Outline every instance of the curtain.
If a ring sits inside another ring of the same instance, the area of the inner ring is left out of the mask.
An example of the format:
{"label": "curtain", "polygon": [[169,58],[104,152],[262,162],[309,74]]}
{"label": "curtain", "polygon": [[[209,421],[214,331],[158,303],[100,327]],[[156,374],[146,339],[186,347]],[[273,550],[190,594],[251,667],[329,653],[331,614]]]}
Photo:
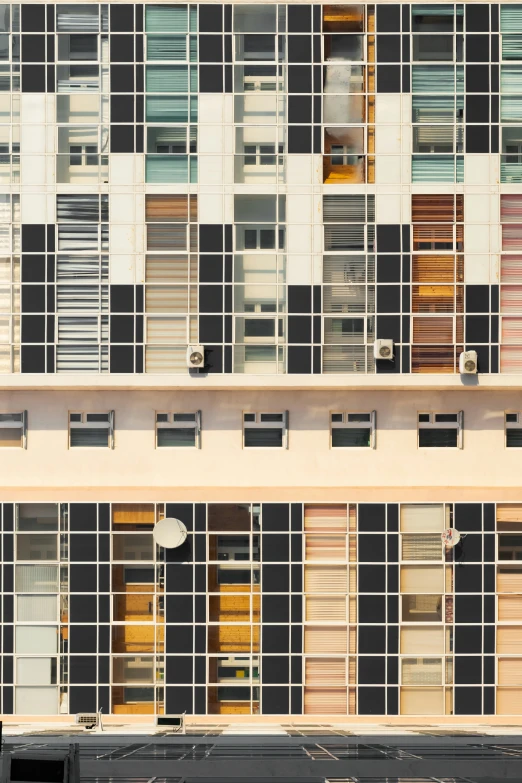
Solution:
{"label": "curtain", "polygon": [[403,654],[439,654],[444,653],[445,649],[444,640],[444,627],[416,626],[403,626],[400,630],[400,652]]}
{"label": "curtain", "polygon": [[400,592],[413,594],[434,593],[438,594],[444,592],[444,570],[443,566],[412,565],[400,566]]}

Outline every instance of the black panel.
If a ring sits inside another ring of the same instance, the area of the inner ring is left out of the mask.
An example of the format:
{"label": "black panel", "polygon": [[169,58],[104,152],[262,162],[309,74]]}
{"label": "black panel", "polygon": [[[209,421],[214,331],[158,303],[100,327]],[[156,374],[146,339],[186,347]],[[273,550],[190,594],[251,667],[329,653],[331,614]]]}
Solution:
{"label": "black panel", "polygon": [[482,653],[482,626],[459,625],[455,625],[455,651],[457,654],[464,653]]}
{"label": "black panel", "polygon": [[482,689],[479,687],[455,687],[454,691],[455,697],[455,715],[478,715],[482,714]]}
{"label": "black panel", "polygon": [[[92,713],[97,711],[96,694],[96,687],[73,687],[75,686],[69,688],[69,707],[71,713],[86,712]],[[93,661],[97,661],[94,657]]]}
{"label": "black panel", "polygon": [[[110,37],[110,61],[116,63],[129,63],[134,62],[134,37],[127,35],[116,35],[112,34]],[[114,91],[114,87],[111,83],[111,90]]]}
{"label": "black panel", "polygon": [[377,92],[382,93],[401,93],[401,69],[399,65],[377,65]]}
{"label": "black panel", "polygon": [[359,534],[358,539],[358,562],[386,562],[386,539],[385,535]]}
{"label": "black panel", "polygon": [[455,592],[482,592],[482,566],[476,565],[463,564],[457,566],[455,569]]}
{"label": "black panel", "polygon": [[[289,658],[286,656],[262,656],[261,664],[262,678],[264,684],[287,684],[289,681]],[[300,682],[300,680],[296,680],[296,682]]]}
{"label": "black panel", "polygon": [[72,653],[97,653],[97,625],[76,625],[72,624],[69,629],[69,651]]}
{"label": "black panel", "polygon": [[384,656],[374,656],[370,657],[360,656],[358,659],[358,684],[365,685],[380,683],[385,683],[385,662],[386,660]]}
{"label": "black panel", "polygon": [[166,625],[165,653],[193,653],[193,625]]}
{"label": "black panel", "polygon": [[289,346],[287,350],[288,352],[288,374],[311,374],[311,347],[307,346]]}
{"label": "black panel", "polygon": [[455,623],[482,623],[482,596],[456,595],[455,598]]}
{"label": "black panel", "polygon": [[386,690],[384,687],[358,687],[358,714],[363,715],[383,715],[385,712]]}
{"label": "black panel", "polygon": [[81,533],[75,533],[70,535],[70,550],[69,557],[70,561],[91,562],[97,562],[97,537],[95,534]]}
{"label": "black panel", "polygon": [[385,62],[393,63],[401,61],[401,39],[400,35],[387,35],[385,36],[377,36],[377,62],[381,63]]}
{"label": "black panel", "polygon": [[81,622],[86,623],[95,623],[98,621],[97,612],[97,597],[94,595],[71,595],[69,600],[70,622],[75,623]]}
{"label": "black panel", "polygon": [[97,526],[97,507],[95,503],[71,503],[69,509],[69,525],[71,531],[95,531]]}
{"label": "black panel", "polygon": [[479,93],[489,92],[489,65],[465,65],[466,90],[468,93],[473,92],[481,92]]}
{"label": "black panel", "polygon": [[21,30],[24,32],[45,32],[45,5],[29,4],[22,4],[21,9]]}
{"label": "black panel", "polygon": [[272,565],[263,563],[261,571],[262,579],[262,593],[273,592],[288,592],[290,588],[289,579],[289,569],[287,565]]}
{"label": "black panel", "polygon": [[261,626],[262,646],[261,648],[264,653],[279,653],[284,654],[289,652],[289,626],[270,625],[264,624]]}
{"label": "black panel", "polygon": [[[223,340],[223,320],[222,316],[210,315],[200,315],[199,320],[199,338],[202,343],[221,343]],[[216,288],[219,295],[221,294],[221,288]]]}
{"label": "black panel", "polygon": [[288,93],[312,93],[312,68],[307,65],[288,65]]}
{"label": "black panel", "polygon": [[311,126],[288,126],[288,154],[312,154],[312,139]]}
{"label": "black panel", "polygon": [[134,91],[134,67],[131,65],[119,65],[111,64],[110,68],[111,90],[112,92],[125,93]]}
{"label": "black panel", "polygon": [[70,656],[69,661],[69,681],[73,684],[94,684],[97,682],[96,661],[96,657],[83,655],[81,656]]}
{"label": "black panel", "polygon": [[223,63],[223,47],[222,36],[212,35],[199,35],[199,56],[200,62],[207,63]]}
{"label": "black panel", "polygon": [[399,225],[387,224],[378,224],[376,227],[376,236],[377,248],[379,253],[386,252],[396,253],[401,251],[401,228]]}
{"label": "black panel", "polygon": [[289,561],[289,537],[286,535],[280,535],[268,533],[263,533],[261,539],[262,555],[262,562],[276,562],[281,561],[285,562]]}
{"label": "black panel", "polygon": [[[489,62],[489,35],[465,35],[466,55],[466,62]],[[483,9],[487,11],[487,6]]]}
{"label": "black panel", "polygon": [[281,503],[264,503],[262,506],[262,527],[263,531],[275,531],[279,532],[288,531],[289,527],[289,505]]}
{"label": "black panel", "polygon": [[97,591],[97,566],[88,564],[87,565],[73,564],[70,567],[70,592],[77,592],[84,593]]}
{"label": "black panel", "polygon": [[36,345],[22,345],[21,350],[21,373],[45,373],[46,367],[45,347]]}
{"label": "black panel", "polygon": [[265,623],[271,622],[278,623],[290,623],[288,596],[272,595],[262,595],[262,622]]}
{"label": "black panel", "polygon": [[400,32],[400,5],[388,5],[380,4],[376,6],[377,15],[376,22],[376,28],[377,32],[384,32],[388,33],[393,32]]}
{"label": "black panel", "polygon": [[358,507],[358,530],[362,532],[384,532],[386,524],[385,520],[386,508],[385,504],[381,503],[361,503]]}
{"label": "black panel", "polygon": [[386,592],[386,567],[378,565],[360,565],[358,570],[359,574],[359,592],[366,592],[370,593],[377,592]]}
{"label": "black panel", "polygon": [[[215,65],[200,65],[199,70],[199,93],[223,93],[223,69]],[[212,8],[212,6],[207,7]]]}
{"label": "black panel", "polygon": [[289,714],[289,687],[276,686],[270,687],[263,686],[261,689],[261,708],[262,714]]}
{"label": "black panel", "polygon": [[191,656],[166,656],[166,664],[165,679],[167,683],[184,684],[192,684],[194,680],[193,667],[194,669],[194,658]]}
{"label": "black panel", "polygon": [[489,127],[485,125],[470,125],[466,127],[466,153],[489,153]]}
{"label": "black panel", "polygon": [[383,595],[360,595],[358,598],[358,619],[360,623],[382,623],[386,622],[386,597]]}
{"label": "black panel", "polygon": [[193,702],[192,695],[193,691],[191,686],[167,686],[165,689],[165,714],[180,714],[186,712],[189,714],[193,714]]}

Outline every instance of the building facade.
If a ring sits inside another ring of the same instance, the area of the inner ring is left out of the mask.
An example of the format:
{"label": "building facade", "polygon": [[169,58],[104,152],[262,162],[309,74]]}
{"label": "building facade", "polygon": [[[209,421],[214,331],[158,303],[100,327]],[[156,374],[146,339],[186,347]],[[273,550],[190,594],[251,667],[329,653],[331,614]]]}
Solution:
{"label": "building facade", "polygon": [[[401,4],[75,2],[0,4],[0,303],[1,711],[5,717],[70,715],[102,709],[108,717],[180,714],[223,720],[376,719],[518,721],[522,713],[522,244],[522,4],[473,2]],[[189,531],[185,545],[169,551],[154,544],[153,525],[167,516],[182,520]],[[451,527],[461,534],[456,547],[443,547],[441,533]],[[462,373],[462,352],[470,352],[471,371]],[[196,369],[187,357],[200,351],[204,362]]]}

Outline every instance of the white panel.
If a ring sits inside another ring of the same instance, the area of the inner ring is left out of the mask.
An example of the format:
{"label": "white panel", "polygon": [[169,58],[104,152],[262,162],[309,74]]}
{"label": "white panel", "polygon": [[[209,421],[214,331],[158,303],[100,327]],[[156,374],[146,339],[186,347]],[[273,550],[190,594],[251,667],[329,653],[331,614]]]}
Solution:
{"label": "white panel", "polygon": [[109,180],[112,186],[123,185],[134,185],[134,156],[130,155],[116,154],[112,154],[109,156],[110,166],[110,175]]}
{"label": "white panel", "polygon": [[312,244],[312,229],[311,225],[287,225],[286,232],[286,248],[288,253],[311,253],[313,249]]}
{"label": "white panel", "polygon": [[502,245],[501,232],[502,230],[500,225],[495,223],[490,226],[490,242],[489,247],[490,253],[498,253],[502,250]]}
{"label": "white panel", "polygon": [[33,124],[44,125],[46,121],[46,94],[20,93],[20,102],[21,124]]}
{"label": "white panel", "polygon": [[121,255],[111,253],[109,269],[110,284],[134,284],[135,280],[135,263],[133,255]]}
{"label": "white panel", "polygon": [[390,94],[380,93],[375,95],[375,113],[376,123],[401,123],[401,94]]}
{"label": "white panel", "polygon": [[312,155],[290,154],[286,156],[287,178],[287,184],[291,185],[298,184],[310,184],[312,180]]}
{"label": "white panel", "polygon": [[312,282],[312,258],[310,255],[298,256],[291,256],[287,256],[287,280],[288,284],[297,284],[310,285]]}
{"label": "white panel", "polygon": [[43,224],[52,222],[47,218],[47,198],[45,194],[26,194],[22,193],[20,197],[21,211],[21,222],[28,224]]}
{"label": "white panel", "polygon": [[133,253],[135,250],[135,232],[134,225],[119,225],[111,223],[109,237],[111,253]]}
{"label": "white panel", "polygon": [[489,162],[489,155],[473,154],[466,154],[464,162],[464,178],[465,184],[488,184],[490,179]]}
{"label": "white panel", "polygon": [[208,156],[198,158],[198,179],[200,185],[218,185],[223,184],[223,156]]}
{"label": "white panel", "polygon": [[317,254],[313,256],[313,284],[319,284],[323,282],[323,262],[322,255]]}
{"label": "white panel", "polygon": [[489,225],[465,225],[464,230],[464,246],[467,253],[480,253],[489,248]]}
{"label": "white panel", "polygon": [[381,156],[376,157],[375,170],[375,178],[377,184],[396,184],[401,182],[401,156]]}
{"label": "white panel", "polygon": [[198,193],[198,208],[199,222],[205,224],[222,224],[226,222],[233,222],[233,219],[229,221],[224,219],[223,210],[223,196],[220,194],[210,194]]}
{"label": "white panel", "polygon": [[500,179],[500,155],[490,155],[489,166],[489,183],[493,185],[497,185]]}
{"label": "white panel", "polygon": [[47,193],[47,223],[56,223],[56,198],[55,194],[51,194]]}
{"label": "white panel", "polygon": [[17,654],[24,653],[38,653],[49,654],[58,652],[58,629],[54,626],[26,626],[20,625],[15,628],[15,651]]}
{"label": "white panel", "polygon": [[475,194],[467,193],[465,197],[465,217],[466,223],[490,223],[490,199],[488,194]]}
{"label": "white panel", "polygon": [[401,159],[401,180],[402,184],[406,185],[411,183],[411,155],[403,155]]}
{"label": "white panel", "polygon": [[408,94],[401,95],[402,103],[402,123],[407,125],[411,123],[411,96]]}
{"label": "white panel", "polygon": [[[198,128],[198,135],[197,144],[198,154],[209,153],[224,153],[223,125],[200,125]],[[204,158],[202,162],[204,166]]]}
{"label": "white panel", "polygon": [[200,94],[198,102],[198,119],[200,124],[208,123],[212,124],[221,123],[223,122],[223,94]]}
{"label": "white panel", "polygon": [[18,658],[16,664],[16,682],[20,685],[51,685],[51,658],[30,657],[28,658]]}
{"label": "white panel", "polygon": [[404,224],[408,224],[411,223],[411,195],[402,195],[402,218],[401,222]]}
{"label": "white panel", "polygon": [[16,598],[17,618],[17,622],[46,621],[58,621],[58,605],[56,595],[18,595]]}
{"label": "white panel", "polygon": [[489,276],[490,272],[489,255],[470,255],[465,252],[464,269],[464,282],[471,284],[489,284]]}
{"label": "white panel", "polygon": [[312,213],[312,195],[302,195],[288,194],[286,198],[286,219],[287,223],[302,223],[309,224],[313,222]]}
{"label": "white panel", "polygon": [[[231,224],[234,223],[234,195],[229,193],[225,193],[223,197],[223,201],[224,217],[223,222]],[[197,197],[201,199],[201,196]]]}
{"label": "white panel", "polygon": [[21,185],[42,185],[46,184],[46,159],[44,155],[38,156],[21,155]]}
{"label": "white panel", "polygon": [[376,223],[393,224],[401,224],[401,195],[392,195],[376,194],[375,203]]}
{"label": "white panel", "polygon": [[46,139],[45,128],[40,129],[37,133],[32,125],[21,125],[21,130],[20,147],[23,154],[30,153],[45,153],[46,149]]}
{"label": "white panel", "polygon": [[499,255],[490,255],[490,282],[493,284],[499,284]]}
{"label": "white panel", "polygon": [[58,713],[58,687],[15,687],[15,713],[19,715],[50,715]]}
{"label": "white panel", "polygon": [[109,212],[111,224],[111,232],[112,230],[112,224],[131,223],[135,223],[135,213],[134,209],[135,205],[135,200],[133,194],[120,194],[112,193],[110,196],[110,201]]}
{"label": "white panel", "polygon": [[375,125],[375,150],[376,154],[400,154],[401,150],[401,125]]}

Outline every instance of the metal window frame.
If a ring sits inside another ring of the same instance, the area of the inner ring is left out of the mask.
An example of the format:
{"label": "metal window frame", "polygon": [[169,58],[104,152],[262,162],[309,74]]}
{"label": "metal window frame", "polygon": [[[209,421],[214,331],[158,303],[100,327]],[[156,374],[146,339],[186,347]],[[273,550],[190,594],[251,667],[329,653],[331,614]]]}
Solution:
{"label": "metal window frame", "polygon": [[[376,410],[368,411],[330,411],[330,449],[334,448],[332,441],[332,429],[360,429],[365,428],[370,430],[370,444],[369,448],[375,450],[376,448]],[[369,422],[348,422],[348,414],[363,414],[371,416]],[[342,415],[342,422],[333,422],[331,417],[335,414]],[[334,447],[341,449],[361,448],[357,447]]]}
{"label": "metal window frame", "polygon": [[[3,413],[11,415],[21,415],[21,421],[0,422],[0,430],[7,429],[15,429],[22,430],[21,443],[21,449],[27,449],[27,427],[28,413],[26,409],[21,411],[4,411]],[[6,448],[19,448],[14,446],[3,447]]]}
{"label": "metal window frame", "polygon": [[[195,429],[195,449],[201,449],[201,427],[202,415],[201,410],[181,412],[183,411],[172,411],[157,410],[155,413],[155,449],[159,448],[158,443],[158,429],[171,429],[175,427],[178,429]],[[194,422],[173,422],[173,416],[176,413],[182,413],[194,415],[195,419]],[[168,419],[166,422],[157,422],[157,414],[162,414],[167,415]],[[175,446],[163,446],[161,448],[180,448]]]}
{"label": "metal window frame", "polygon": [[[282,441],[282,445],[280,448],[289,450],[289,410],[281,411],[242,411],[242,448],[254,449],[263,447],[245,446],[245,428],[252,429],[270,429],[281,428],[283,434]],[[276,422],[261,422],[260,417],[264,414],[277,414],[282,415],[283,419],[282,423]],[[246,414],[256,416],[255,421],[249,422],[245,422],[244,418]]]}
{"label": "metal window frame", "polygon": [[[68,449],[72,448],[71,445],[71,429],[94,429],[107,428],[108,432],[108,448],[113,450],[115,445],[114,428],[115,414],[114,410],[104,411],[80,411],[68,410]],[[91,422],[83,421],[87,414],[92,414],[93,413],[102,413],[108,415],[108,422]],[[83,420],[79,422],[71,422],[70,418],[71,414],[80,414]],[[83,447],[74,447],[78,449]]]}
{"label": "metal window frame", "polygon": [[[417,411],[417,448],[422,448],[419,443],[419,433],[420,429],[457,429],[457,444],[456,448],[463,450],[464,411],[459,411]],[[457,422],[435,422],[435,416],[441,414],[451,414],[457,416]],[[419,422],[419,415],[429,415],[431,421],[427,422]]]}

